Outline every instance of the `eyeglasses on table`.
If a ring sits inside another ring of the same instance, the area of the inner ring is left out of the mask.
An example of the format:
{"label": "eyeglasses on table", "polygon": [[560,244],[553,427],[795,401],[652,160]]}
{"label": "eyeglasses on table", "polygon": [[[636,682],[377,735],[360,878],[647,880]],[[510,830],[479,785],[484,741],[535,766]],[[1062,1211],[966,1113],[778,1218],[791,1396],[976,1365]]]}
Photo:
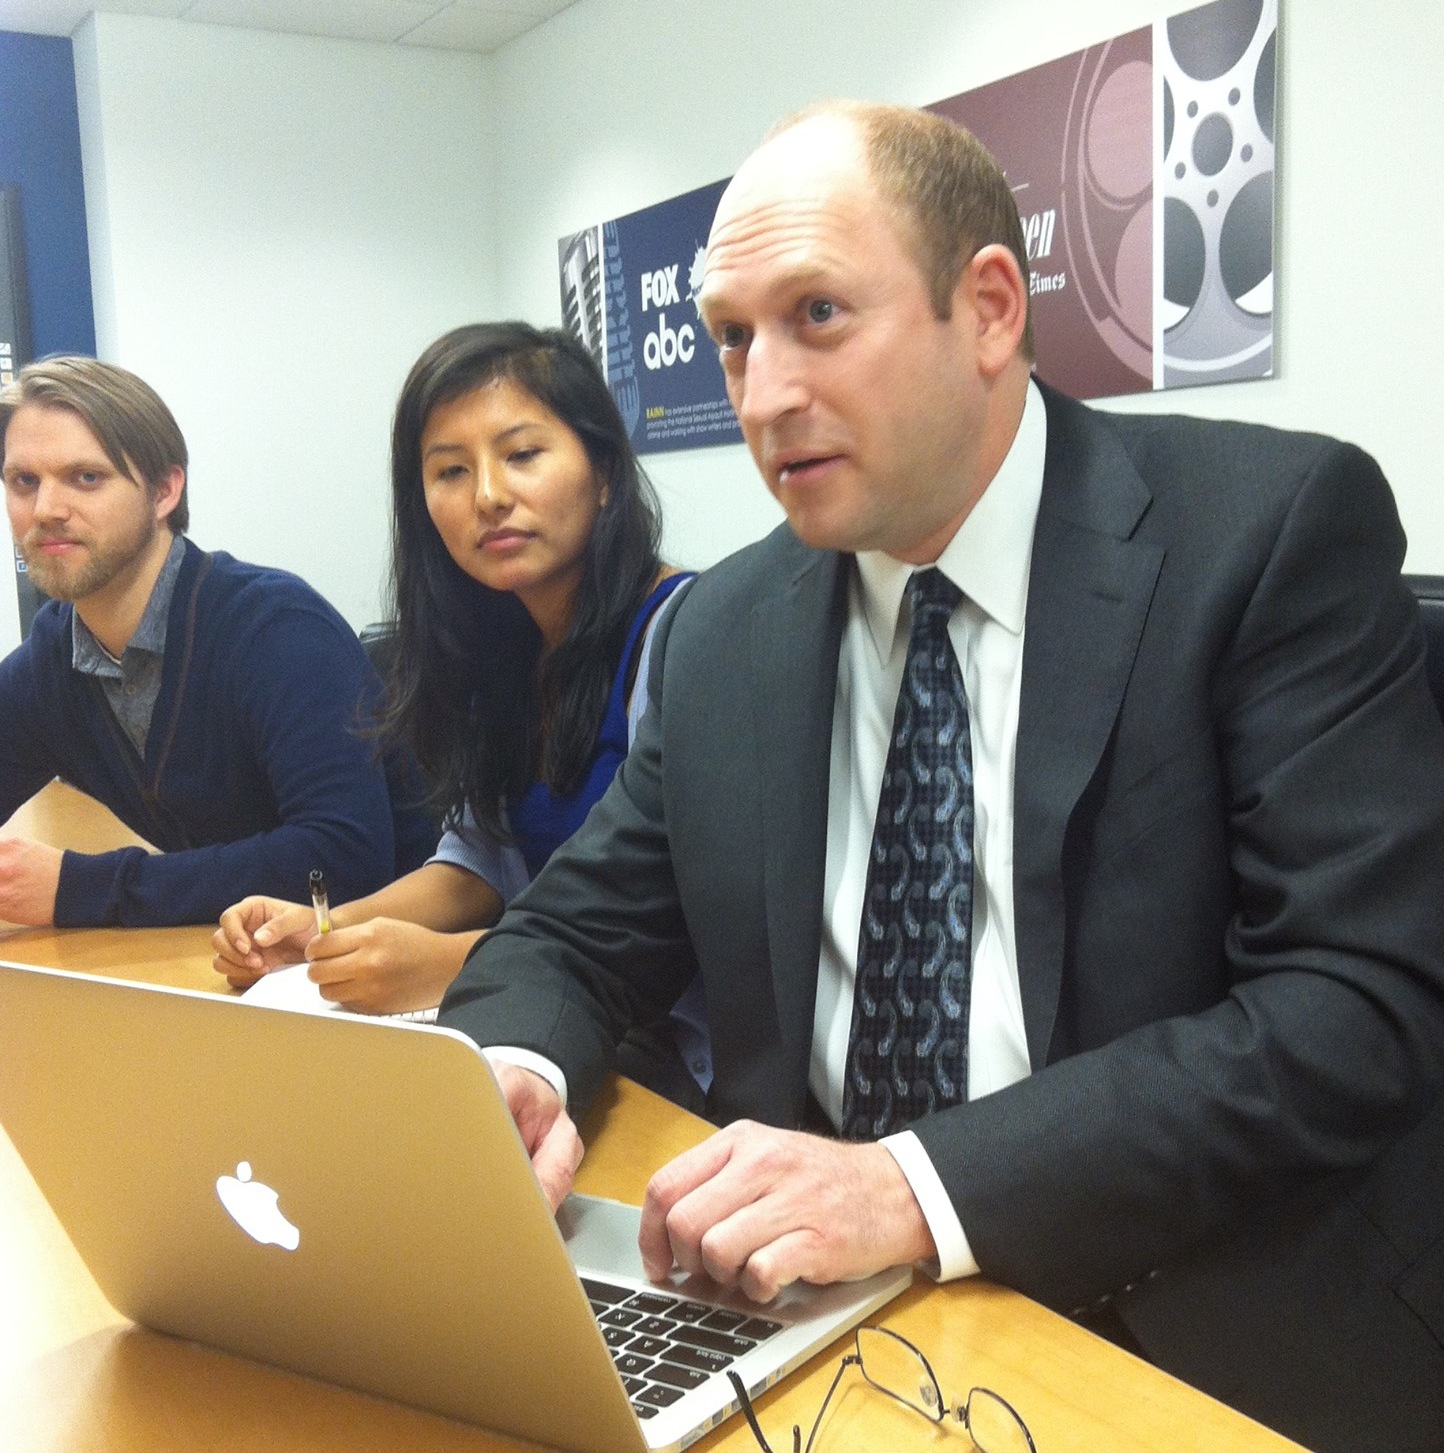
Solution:
{"label": "eyeglasses on table", "polygon": [[[1032,1437],[1020,1414],[996,1392],[982,1387],[972,1387],[963,1403],[951,1406],[944,1400],[937,1378],[923,1353],[906,1339],[888,1329],[861,1327],[854,1334],[854,1350],[843,1357],[803,1444],[801,1426],[792,1426],[792,1453],[811,1453],[829,1403],[848,1368],[855,1366],[870,1386],[937,1425],[950,1419],[963,1425],[979,1453],[1038,1453]],[[774,1453],[761,1428],[747,1390],[736,1372],[727,1372],[756,1441],[764,1453]]]}

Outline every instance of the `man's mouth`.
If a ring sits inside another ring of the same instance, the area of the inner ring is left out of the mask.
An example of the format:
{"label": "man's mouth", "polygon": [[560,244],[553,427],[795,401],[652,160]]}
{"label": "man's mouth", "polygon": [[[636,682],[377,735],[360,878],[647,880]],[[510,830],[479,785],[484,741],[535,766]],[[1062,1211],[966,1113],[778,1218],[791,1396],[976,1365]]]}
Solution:
{"label": "man's mouth", "polygon": [[779,484],[784,485],[803,482],[814,476],[841,456],[835,455],[820,454],[812,456],[793,458],[778,466],[777,475]]}
{"label": "man's mouth", "polygon": [[54,556],[63,554],[81,544],[78,540],[68,537],[42,537],[27,542],[25,549],[26,553],[35,553]]}

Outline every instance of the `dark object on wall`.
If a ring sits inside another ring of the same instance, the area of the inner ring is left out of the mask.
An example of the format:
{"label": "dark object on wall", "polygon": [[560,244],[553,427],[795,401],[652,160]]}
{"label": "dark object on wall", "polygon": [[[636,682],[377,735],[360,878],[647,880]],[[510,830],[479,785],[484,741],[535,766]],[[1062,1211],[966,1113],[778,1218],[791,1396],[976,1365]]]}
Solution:
{"label": "dark object on wall", "polygon": [[8,383],[18,369],[32,357],[32,347],[28,286],[20,218],[19,188],[13,184],[0,187],[0,382]]}
{"label": "dark object on wall", "polygon": [[[17,371],[33,356],[28,287],[20,219],[19,188],[13,184],[0,188],[0,384],[10,383]],[[22,638],[27,635],[36,610],[45,598],[31,582],[17,549],[14,556]]]}
{"label": "dark object on wall", "polygon": [[49,598],[37,589],[31,580],[18,547],[12,547],[16,574],[16,583],[19,606],[19,621],[22,640],[28,636],[36,611]]}
{"label": "dark object on wall", "polygon": [[1427,644],[1427,667],[1429,684],[1440,713],[1444,717],[1444,576],[1405,575],[1405,582],[1417,599]]}

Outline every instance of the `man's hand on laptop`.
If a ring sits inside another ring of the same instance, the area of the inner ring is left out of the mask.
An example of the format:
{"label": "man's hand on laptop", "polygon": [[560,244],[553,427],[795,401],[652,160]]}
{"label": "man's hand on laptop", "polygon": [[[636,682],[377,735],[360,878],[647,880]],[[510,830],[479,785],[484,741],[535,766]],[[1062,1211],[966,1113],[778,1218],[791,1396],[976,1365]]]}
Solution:
{"label": "man's hand on laptop", "polygon": [[570,1191],[575,1174],[583,1158],[584,1147],[574,1124],[564,1108],[555,1088],[541,1075],[513,1064],[493,1060],[492,1068],[531,1160],[533,1169],[554,1212]]}
{"label": "man's hand on laptop", "polygon": [[665,1166],[651,1179],[644,1203],[640,1244],[647,1276],[662,1281],[675,1265],[690,1273],[702,1272],[762,1303],[770,1300],[796,1279],[818,1284],[857,1279],[891,1266],[934,1257],[937,1249],[920,1208],[895,1158],[881,1145],[848,1143],[739,1120]]}
{"label": "man's hand on laptop", "polygon": [[53,923],[62,857],[62,850],[24,838],[0,838],[0,920],[27,926],[49,926]]}

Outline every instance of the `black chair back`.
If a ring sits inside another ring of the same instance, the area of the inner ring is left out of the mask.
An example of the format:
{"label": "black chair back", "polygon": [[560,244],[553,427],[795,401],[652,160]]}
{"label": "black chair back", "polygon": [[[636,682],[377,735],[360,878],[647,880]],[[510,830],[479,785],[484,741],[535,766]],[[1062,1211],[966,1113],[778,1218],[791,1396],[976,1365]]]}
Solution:
{"label": "black chair back", "polygon": [[394,658],[396,646],[396,622],[389,621],[370,624],[360,629],[359,638],[364,651],[379,675],[385,679]]}
{"label": "black chair back", "polygon": [[1444,576],[1404,575],[1404,582],[1417,598],[1427,645],[1427,669],[1429,682],[1437,707],[1444,718]]}

